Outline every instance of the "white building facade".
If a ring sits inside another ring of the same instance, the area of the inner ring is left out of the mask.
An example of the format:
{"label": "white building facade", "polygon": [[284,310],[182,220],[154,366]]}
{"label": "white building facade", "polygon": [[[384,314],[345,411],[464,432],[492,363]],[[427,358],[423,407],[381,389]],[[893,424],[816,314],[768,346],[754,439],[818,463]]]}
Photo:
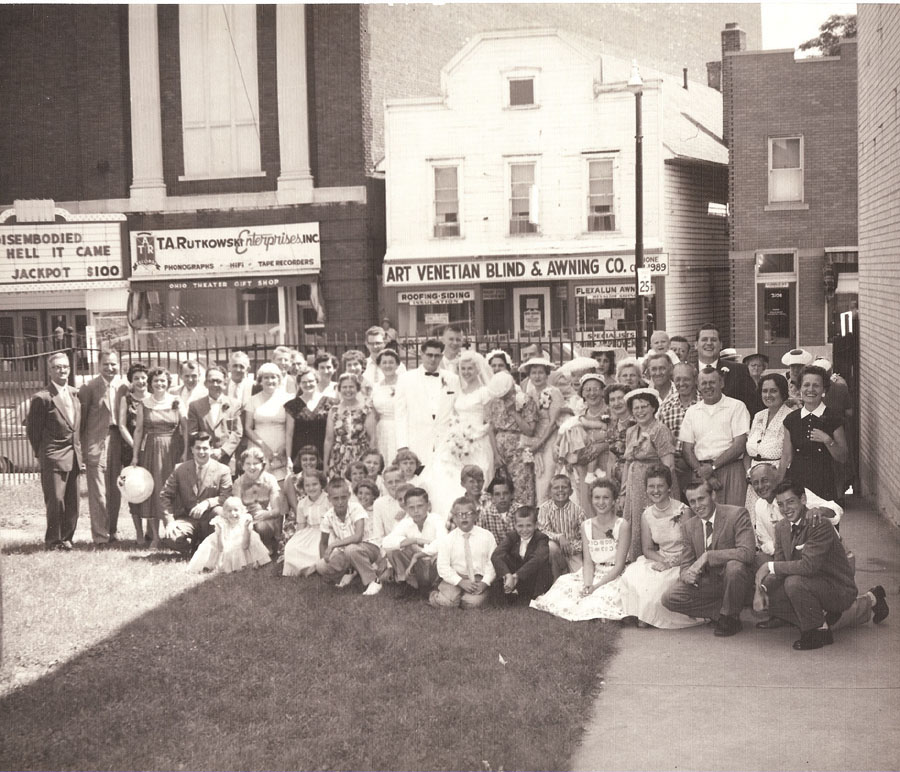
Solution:
{"label": "white building facade", "polygon": [[[635,96],[627,87],[632,63],[602,55],[596,44],[551,29],[488,32],[474,37],[441,71],[441,96],[387,101],[385,119],[387,249],[382,270],[384,306],[397,316],[399,333],[426,337],[448,322],[457,322],[472,332],[523,335],[576,331],[583,342],[632,347],[635,297]],[[727,152],[721,142],[721,97],[715,89],[648,71],[643,72],[643,258],[653,277],[648,306],[657,327],[696,323],[697,303],[712,319],[726,300],[727,243],[724,220],[707,215],[708,203],[726,201]],[[713,294],[723,290],[722,304]]]}

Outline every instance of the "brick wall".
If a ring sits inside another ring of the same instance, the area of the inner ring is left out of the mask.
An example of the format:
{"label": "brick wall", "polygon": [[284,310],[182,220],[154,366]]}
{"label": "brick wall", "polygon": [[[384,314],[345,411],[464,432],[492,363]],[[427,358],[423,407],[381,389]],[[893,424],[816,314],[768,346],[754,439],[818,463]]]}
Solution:
{"label": "brick wall", "polygon": [[116,198],[126,196],[130,179],[130,134],[128,114],[127,29],[127,6],[53,5],[4,5],[0,7],[0,163],[0,199],[10,202],[17,198],[51,198],[59,200]]}
{"label": "brick wall", "polygon": [[364,138],[362,92],[363,66],[361,52],[362,17],[359,5],[320,4],[307,6],[308,43],[311,59],[309,75],[309,102],[312,108],[310,140],[312,149],[311,162],[317,187],[365,185],[365,162],[366,142]]}
{"label": "brick wall", "polygon": [[900,476],[897,471],[900,454],[900,364],[894,355],[900,322],[900,123],[897,85],[900,81],[900,6],[889,4],[862,4],[858,7],[859,75],[859,196],[860,422],[860,471],[863,493],[872,500],[883,515],[900,525]]}
{"label": "brick wall", "polygon": [[[732,249],[799,248],[855,245],[857,216],[856,164],[856,45],[850,42],[842,47],[841,58],[795,61],[792,53],[748,52],[725,56],[725,73],[730,74],[731,94],[725,93],[725,112],[732,117],[731,165]],[[808,210],[764,211],[768,201],[768,137],[802,135],[804,139],[804,200]]]}
{"label": "brick wall", "polygon": [[376,4],[363,6],[371,46],[369,70],[371,79],[373,137],[370,155],[365,156],[369,167],[384,157],[384,119],[382,106],[385,99],[440,95],[440,70],[459,51],[470,36],[487,30],[535,27],[555,27],[571,33],[600,39],[610,54],[630,59],[636,56],[641,65],[681,76],[683,66],[688,68],[690,80],[707,84],[705,62],[721,58],[719,33],[727,22],[738,22],[747,33],[748,47],[757,48],[761,45],[761,14],[759,4],[683,3],[591,3],[587,4],[541,3],[516,4],[450,3],[442,5],[414,4]]}

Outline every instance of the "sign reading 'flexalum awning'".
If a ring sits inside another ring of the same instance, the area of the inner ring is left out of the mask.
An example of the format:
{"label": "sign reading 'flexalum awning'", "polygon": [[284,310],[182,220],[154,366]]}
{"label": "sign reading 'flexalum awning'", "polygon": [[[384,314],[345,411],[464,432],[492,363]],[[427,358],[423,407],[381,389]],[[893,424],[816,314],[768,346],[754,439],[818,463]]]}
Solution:
{"label": "sign reading 'flexalum awning'", "polygon": [[[476,259],[465,261],[385,262],[383,268],[383,282],[385,286],[398,286],[428,284],[453,284],[547,280],[612,278],[634,276],[634,259],[632,255],[584,256],[494,259]],[[644,265],[655,275],[668,275],[667,255],[661,254],[645,258]]]}
{"label": "sign reading 'flexalum awning'", "polygon": [[314,274],[320,271],[319,222],[203,229],[136,231],[131,232],[132,279],[137,281],[180,278],[245,277],[255,273],[275,275]]}

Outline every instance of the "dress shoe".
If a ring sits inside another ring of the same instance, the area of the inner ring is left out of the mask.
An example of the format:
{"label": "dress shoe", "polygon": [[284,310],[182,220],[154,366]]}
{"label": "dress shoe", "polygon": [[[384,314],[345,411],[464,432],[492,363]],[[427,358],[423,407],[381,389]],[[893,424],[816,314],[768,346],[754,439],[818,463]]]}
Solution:
{"label": "dress shoe", "polygon": [[886,594],[883,586],[879,585],[868,590],[876,598],[876,602],[873,608],[873,623],[878,624],[884,620],[889,615],[889,609],[886,600]]}
{"label": "dress shoe", "polygon": [[775,616],[770,618],[756,623],[756,627],[760,629],[772,629],[779,628],[788,624]]}
{"label": "dress shoe", "polygon": [[739,618],[722,614],[719,618],[714,631],[714,635],[718,637],[730,637],[740,632],[742,628],[742,624]]}
{"label": "dress shoe", "polygon": [[801,633],[801,637],[793,643],[792,648],[795,650],[809,650],[818,649],[833,643],[833,637],[830,630],[815,629]]}

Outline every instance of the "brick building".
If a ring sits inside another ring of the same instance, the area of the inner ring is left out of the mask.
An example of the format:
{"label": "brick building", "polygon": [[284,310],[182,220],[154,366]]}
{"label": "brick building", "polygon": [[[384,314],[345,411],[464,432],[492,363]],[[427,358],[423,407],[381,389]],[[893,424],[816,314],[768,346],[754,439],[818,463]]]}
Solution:
{"label": "brick building", "polygon": [[864,494],[875,502],[880,512],[900,526],[900,478],[897,474],[900,442],[896,428],[900,422],[900,364],[895,354],[900,323],[900,119],[898,115],[897,86],[900,81],[900,6],[889,4],[859,4],[858,11],[859,78],[859,214],[860,476]]}
{"label": "brick building", "polygon": [[[429,335],[449,321],[480,333],[510,332],[517,335],[575,330],[580,342],[633,346],[635,214],[635,97],[626,86],[633,65],[607,53],[597,42],[553,29],[495,31],[474,36],[441,70],[441,95],[386,102],[387,251],[383,268],[384,302],[402,335]],[[657,325],[673,332],[692,332],[703,319],[727,320],[727,235],[724,219],[709,216],[709,203],[725,205],[728,155],[715,130],[721,125],[721,95],[710,87],[643,68],[643,209],[645,264],[652,269],[655,292],[648,303]]]}
{"label": "brick building", "polygon": [[732,345],[744,350],[762,351],[776,364],[785,352],[798,346],[824,352],[836,332],[839,314],[855,306],[857,295],[857,174],[856,141],[857,60],[855,40],[844,41],[839,56],[795,60],[793,50],[746,51],[746,36],[739,26],[730,23],[722,33],[723,134],[730,150],[729,199],[731,218],[731,248]]}
{"label": "brick building", "polygon": [[[331,331],[364,329],[376,315],[374,261],[382,252],[383,211],[381,183],[367,176],[369,86],[361,8],[353,5],[217,6],[4,6],[0,13],[0,50],[7,52],[0,75],[4,106],[0,124],[1,234],[26,229],[25,239],[57,238],[47,220],[127,219],[127,233],[110,232],[109,241],[121,256],[120,274],[103,282],[5,281],[0,288],[0,333],[6,338],[47,336],[60,322],[81,332],[88,324],[112,337],[128,334],[125,311],[140,341],[155,342],[185,335],[271,333],[295,340],[299,332],[320,328],[325,313]],[[51,266],[71,256],[32,254],[30,265]],[[56,208],[26,203],[38,199],[51,199]]]}

